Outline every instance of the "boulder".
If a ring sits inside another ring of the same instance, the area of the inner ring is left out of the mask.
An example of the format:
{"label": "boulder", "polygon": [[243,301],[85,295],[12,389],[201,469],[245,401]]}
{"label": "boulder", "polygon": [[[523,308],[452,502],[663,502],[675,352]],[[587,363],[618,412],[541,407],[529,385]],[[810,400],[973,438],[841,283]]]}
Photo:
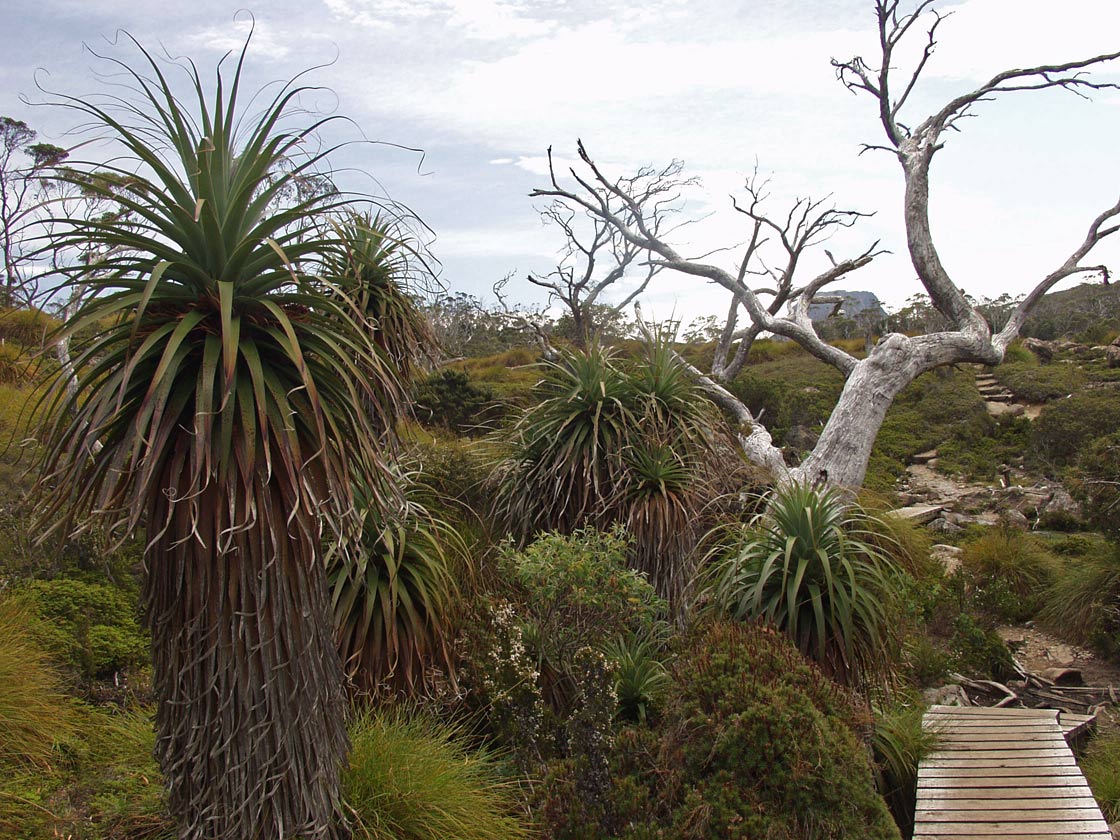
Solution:
{"label": "boulder", "polygon": [[947,534],[960,533],[963,529],[943,516],[941,516],[929,523],[928,528],[936,533]]}
{"label": "boulder", "polygon": [[1053,343],[1034,338],[1028,338],[1023,341],[1023,346],[1025,347],[1037,356],[1041,362],[1047,363],[1052,360],[1055,349]]}
{"label": "boulder", "polygon": [[1017,509],[1012,508],[1003,512],[1001,516],[1001,522],[1012,528],[1023,530],[1030,530],[1030,522],[1026,515]]}
{"label": "boulder", "polygon": [[1120,368],[1120,346],[1114,343],[1106,348],[1105,352],[1108,368]]}
{"label": "boulder", "polygon": [[1066,518],[1078,521],[1082,519],[1083,514],[1080,506],[1064,488],[1058,487],[1052,491],[1049,498],[1039,510],[1039,515]]}
{"label": "boulder", "polygon": [[942,567],[946,575],[952,575],[960,568],[963,551],[960,547],[943,544],[936,544],[931,547],[931,559],[939,563]]}
{"label": "boulder", "polygon": [[916,524],[927,524],[935,520],[941,515],[944,509],[943,507],[934,505],[913,505],[906,507],[900,508],[890,512],[893,515]]}

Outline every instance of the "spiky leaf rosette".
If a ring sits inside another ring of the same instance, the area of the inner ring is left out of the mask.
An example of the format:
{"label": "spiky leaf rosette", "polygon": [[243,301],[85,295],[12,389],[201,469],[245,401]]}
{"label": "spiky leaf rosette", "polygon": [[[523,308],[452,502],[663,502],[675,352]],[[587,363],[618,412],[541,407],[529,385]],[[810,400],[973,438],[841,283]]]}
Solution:
{"label": "spiky leaf rosette", "polygon": [[[230,82],[219,63],[211,96],[194,64],[168,69],[138,45],[140,70],[112,59],[131,92],[124,98],[63,98],[62,104],[83,114],[122,148],[120,157],[92,169],[127,177],[127,188],[107,195],[123,212],[105,218],[70,221],[53,246],[82,250],[87,259],[69,268],[69,282],[92,290],[63,336],[89,336],[75,352],[76,382],[61,378],[49,397],[42,488],[47,494],[46,519],[67,528],[93,511],[122,532],[147,527],[145,611],[152,633],[160,760],[182,838],[332,838],[343,834],[338,817],[338,769],[346,750],[339,661],[334,647],[320,546],[323,522],[342,530],[352,513],[351,484],[388,487],[376,432],[391,425],[400,391],[394,364],[370,339],[358,309],[320,269],[337,242],[324,218],[353,203],[333,189],[301,189],[301,181],[321,169],[327,151],[303,154],[319,123],[291,128],[302,86],[294,79],[249,112],[238,97],[246,51],[240,53]],[[180,100],[167,73],[184,71],[191,94]],[[83,189],[102,190],[101,179],[82,178]]]}
{"label": "spiky leaf rosette", "polygon": [[844,683],[861,685],[868,678],[884,676],[897,640],[891,607],[896,595],[896,565],[881,547],[882,535],[867,522],[867,514],[832,491],[794,483],[773,490],[767,509],[746,525],[726,529],[712,554],[712,562],[702,583],[703,596],[713,608],[737,619],[761,619],[788,634],[805,655],[817,661],[825,672]]}

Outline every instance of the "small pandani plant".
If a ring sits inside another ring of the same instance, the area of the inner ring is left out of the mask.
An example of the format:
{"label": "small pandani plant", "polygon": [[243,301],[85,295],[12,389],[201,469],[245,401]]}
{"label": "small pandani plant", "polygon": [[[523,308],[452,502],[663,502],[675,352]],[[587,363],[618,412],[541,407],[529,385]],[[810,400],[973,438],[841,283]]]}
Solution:
{"label": "small pandani plant", "polygon": [[737,619],[758,619],[788,634],[803,654],[817,662],[824,672],[843,684],[859,685],[872,678],[885,676],[898,641],[891,608],[896,596],[897,566],[884,548],[883,528],[875,529],[871,516],[833,490],[792,483],[771,492],[765,511],[746,524],[732,526],[719,533],[702,582],[702,596],[713,610]]}

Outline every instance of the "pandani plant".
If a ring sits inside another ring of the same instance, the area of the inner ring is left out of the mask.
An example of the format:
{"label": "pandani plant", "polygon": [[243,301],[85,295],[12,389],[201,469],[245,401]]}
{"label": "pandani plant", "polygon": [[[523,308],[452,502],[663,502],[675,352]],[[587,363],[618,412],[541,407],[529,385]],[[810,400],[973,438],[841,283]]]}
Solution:
{"label": "pandani plant", "polygon": [[[159,61],[135,42],[138,65],[110,58],[119,95],[59,98],[115,144],[119,153],[106,163],[68,164],[78,169],[127,176],[127,187],[107,196],[125,212],[103,219],[60,219],[52,246],[79,250],[97,257],[65,268],[68,283],[92,290],[56,339],[75,338],[74,383],[61,377],[47,399],[40,488],[46,499],[43,522],[62,533],[92,518],[107,520],[118,535],[146,529],[144,613],[152,637],[153,685],[158,701],[156,750],[181,840],[337,839],[349,835],[338,800],[339,770],[347,750],[340,662],[334,642],[321,546],[346,530],[355,510],[354,485],[370,488],[366,505],[392,502],[381,436],[401,407],[400,362],[372,337],[360,304],[348,293],[333,261],[347,245],[330,219],[349,224],[358,199],[333,189],[301,189],[324,171],[332,149],[311,142],[325,122],[300,111],[301,76],[247,99],[241,95],[247,43],[231,68],[222,59],[209,86],[194,63]],[[83,189],[100,190],[100,179],[82,178]],[[185,76],[185,99],[175,93]]]}

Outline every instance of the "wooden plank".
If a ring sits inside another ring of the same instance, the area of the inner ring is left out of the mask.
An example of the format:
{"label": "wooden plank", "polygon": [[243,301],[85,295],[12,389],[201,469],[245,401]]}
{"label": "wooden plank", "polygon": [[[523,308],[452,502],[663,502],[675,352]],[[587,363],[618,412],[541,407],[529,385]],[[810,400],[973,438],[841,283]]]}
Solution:
{"label": "wooden plank", "polygon": [[1104,836],[1109,836],[1107,824],[1101,819],[1094,820],[1046,822],[1029,823],[1007,822],[973,823],[955,824],[949,823],[921,824],[922,831],[915,827],[915,838],[928,836],[926,826],[932,827],[934,835],[949,837],[1004,837],[1009,834],[1028,835],[1059,836],[1065,838],[1084,832],[1105,832]]}
{"label": "wooden plank", "polygon": [[1092,795],[1087,785],[1083,787],[1015,787],[993,788],[924,788],[919,790],[918,807],[926,807],[928,803],[939,802],[949,802],[959,799],[976,799],[986,797],[998,797],[1032,799],[1061,798],[1084,798]]}
{"label": "wooden plank", "polygon": [[917,813],[916,820],[926,823],[963,823],[1016,822],[1028,823],[1037,822],[1083,822],[1099,819],[1100,812],[1095,805],[1090,807],[1037,809],[1014,808],[1010,809],[992,808],[967,811],[921,811]]}
{"label": "wooden plank", "polygon": [[918,780],[940,778],[994,778],[1008,776],[1023,778],[1031,776],[1053,776],[1081,778],[1081,770],[1075,766],[1069,765],[1057,767],[976,767],[969,765],[962,767],[920,767],[917,773]]}
{"label": "wooden plank", "polygon": [[985,715],[995,717],[1005,717],[1009,719],[1039,717],[1056,720],[1058,711],[1051,709],[1013,709],[986,707],[963,707],[939,705],[934,705],[929,708],[927,715],[947,714],[954,716],[962,715],[966,716]]}
{"label": "wooden plank", "polygon": [[[1070,840],[1069,834],[1064,831],[1055,831],[1048,833],[1034,833],[1026,834],[1016,831],[999,834],[1000,840]],[[950,835],[938,830],[935,824],[922,829],[920,833],[916,829],[912,840],[960,840],[961,835]],[[1080,833],[1075,840],[1114,840],[1110,831],[1094,831]]]}
{"label": "wooden plank", "polygon": [[933,753],[937,757],[941,758],[950,757],[964,757],[1002,759],[1022,758],[1027,759],[1032,758],[1036,759],[1060,757],[1068,753],[1068,745],[1057,748],[1025,748],[1021,749],[984,747],[973,749],[960,749],[949,752],[943,752]]}
{"label": "wooden plank", "polygon": [[979,736],[950,736],[941,740],[935,752],[955,752],[976,750],[1009,749],[1017,750],[1024,749],[1046,749],[1063,750],[1068,749],[1068,744],[1060,733],[1046,733],[1041,737],[1033,736],[1023,737],[998,738],[991,735]]}
{"label": "wooden plank", "polygon": [[1075,765],[1076,762],[1071,752],[1068,756],[1055,756],[1049,757],[1044,760],[1029,757],[992,759],[987,757],[963,754],[948,755],[944,754],[930,757],[922,761],[922,766],[935,767],[1023,767],[1046,766],[1062,766]]}
{"label": "wooden plank", "polygon": [[985,788],[1018,789],[1030,788],[1083,789],[1089,789],[1081,776],[1026,776],[1024,777],[975,777],[923,778],[919,790],[954,788],[978,789]]}
{"label": "wooden plank", "polygon": [[[1023,799],[1001,798],[994,799],[984,798],[965,798],[944,800],[944,804],[951,802],[951,806],[957,813],[974,810],[1030,809],[1065,808],[1089,808],[1096,807],[1096,800],[1091,796],[1064,796],[1049,798],[1027,798]],[[919,808],[917,813],[934,812],[942,806],[933,802],[931,806]],[[978,791],[974,796],[979,797],[983,791]]]}

